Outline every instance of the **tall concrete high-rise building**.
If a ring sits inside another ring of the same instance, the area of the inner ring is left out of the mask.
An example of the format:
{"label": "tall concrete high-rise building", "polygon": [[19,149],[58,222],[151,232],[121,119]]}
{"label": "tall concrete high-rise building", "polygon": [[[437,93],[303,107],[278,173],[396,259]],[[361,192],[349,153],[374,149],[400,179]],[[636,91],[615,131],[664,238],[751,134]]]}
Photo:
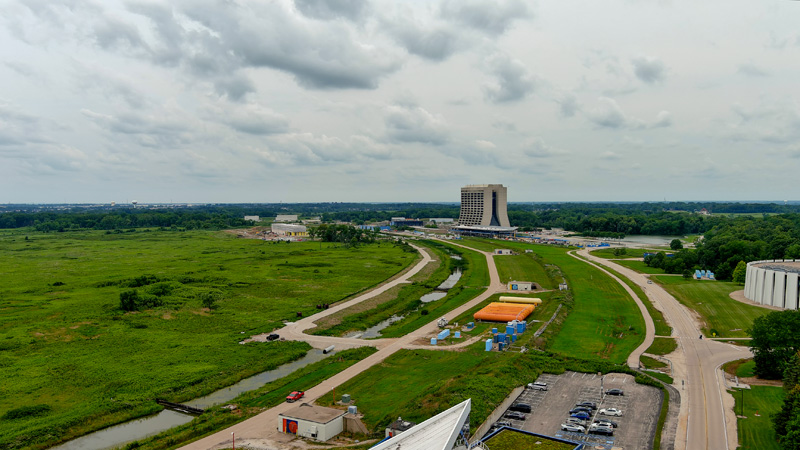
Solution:
{"label": "tall concrete high-rise building", "polygon": [[500,184],[488,184],[484,185],[469,185],[461,188],[461,205],[459,221],[460,226],[479,226],[510,227],[509,220],[507,214],[507,188]]}

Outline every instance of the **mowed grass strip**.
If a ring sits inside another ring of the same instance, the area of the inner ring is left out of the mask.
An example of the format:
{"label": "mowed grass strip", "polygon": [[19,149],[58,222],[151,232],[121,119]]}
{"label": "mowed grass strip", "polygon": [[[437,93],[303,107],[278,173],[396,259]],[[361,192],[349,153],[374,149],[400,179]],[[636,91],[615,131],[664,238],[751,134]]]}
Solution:
{"label": "mowed grass strip", "polygon": [[615,255],[613,252],[619,248],[603,248],[596,250],[592,250],[592,255],[607,259],[630,259],[643,258],[645,253],[650,253],[664,251],[664,248],[655,250],[649,249],[629,248],[625,248],[625,255]]}
{"label": "mowed grass strip", "polygon": [[511,281],[534,281],[541,285],[543,289],[552,289],[555,287],[551,280],[547,277],[546,272],[541,262],[537,261],[534,253],[523,253],[515,255],[502,255],[494,256],[494,261],[497,268],[500,280],[504,283]]}
{"label": "mowed grass strip", "polygon": [[[27,405],[47,405],[52,409],[40,417],[0,422],[0,445],[43,445],[160,409],[153,401],[156,396],[175,401],[189,400],[301,356],[308,350],[308,344],[283,342],[241,345],[237,342],[250,335],[273,330],[300,313],[313,314],[318,303],[332,303],[369,288],[398,273],[418,256],[390,243],[347,248],[313,242],[271,244],[263,241],[239,239],[220,232],[143,232],[107,234],[101,232],[35,233],[25,229],[0,236],[0,301],[2,342],[0,346],[0,378],[4,379],[0,410],[8,411]],[[119,308],[119,293],[132,288],[147,293],[158,287],[164,306],[128,313]],[[197,295],[212,290],[221,294],[215,310],[204,309]],[[145,274],[160,281],[135,288],[130,284]]]}
{"label": "mowed grass strip", "polygon": [[742,415],[746,418],[737,418],[737,430],[740,450],[778,450],[782,448],[777,441],[770,416],[781,409],[785,393],[782,387],[762,386],[751,386],[751,389],[737,389],[729,391],[735,400],[734,412],[738,415]]}
{"label": "mowed grass strip", "polygon": [[651,267],[646,265],[645,261],[631,260],[620,260],[615,262],[623,266],[644,274],[663,274],[665,273],[663,269]]}
{"label": "mowed grass strip", "polygon": [[741,289],[740,285],[730,282],[685,279],[679,276],[655,276],[654,279],[681,303],[699,314],[703,321],[703,333],[709,337],[715,332],[718,337],[748,337],[747,331],[752,325],[754,319],[770,312],[770,310],[743,303],[730,298],[729,293]]}
{"label": "mowed grass strip", "polygon": [[517,242],[470,239],[463,239],[463,244],[479,248],[511,248],[522,252],[526,249],[530,249],[542,258],[543,263],[556,265],[560,268],[574,294],[574,307],[565,320],[561,330],[549,349],[553,351],[580,358],[593,359],[604,359],[618,363],[624,362],[629,354],[644,340],[645,330],[644,320],[635,302],[617,282],[603,272],[583,261],[568,255],[566,248]]}
{"label": "mowed grass strip", "polygon": [[653,343],[646,351],[646,353],[657,355],[665,355],[673,352],[677,347],[677,342],[674,338],[656,337]]}

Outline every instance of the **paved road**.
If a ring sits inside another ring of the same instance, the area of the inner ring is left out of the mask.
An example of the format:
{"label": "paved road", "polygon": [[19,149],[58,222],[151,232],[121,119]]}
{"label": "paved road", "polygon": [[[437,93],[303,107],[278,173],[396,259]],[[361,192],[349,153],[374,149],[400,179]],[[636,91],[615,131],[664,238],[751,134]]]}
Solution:
{"label": "paved road", "polygon": [[752,357],[752,353],[746,348],[705,339],[699,339],[701,333],[689,310],[657,284],[647,284],[649,277],[610,261],[591,256],[586,249],[578,253],[595,262],[613,269],[642,287],[658,309],[662,311],[673,328],[673,334],[679,342],[679,349],[669,356],[673,363],[675,386],[680,391],[684,399],[681,403],[676,449],[703,449],[710,450],[735,449],[738,444],[735,415],[732,410],[733,400],[725,391],[723,373],[718,369],[723,363],[733,360]]}
{"label": "paved road", "polygon": [[[304,402],[311,402],[384,360],[398,350],[406,348],[419,348],[414,342],[420,339],[429,337],[438,330],[437,319],[400,338],[367,340],[305,335],[302,331],[313,326],[313,322],[351,305],[375,296],[396,285],[405,282],[431,260],[430,255],[421,248],[416,247],[423,255],[423,260],[402,276],[357,298],[291,324],[277,332],[288,339],[303,340],[318,348],[334,345],[338,348],[348,348],[368,345],[377,347],[379,351],[306,391]],[[293,408],[296,404],[282,403],[251,418],[180,448],[187,450],[201,450],[230,447],[233,432],[237,441],[256,441],[262,446],[279,449],[288,436],[277,431],[279,414]],[[479,252],[485,254],[490,276],[490,286],[480,295],[443,316],[450,321],[495,293],[505,291],[505,286],[500,282],[492,254],[487,252]],[[428,347],[430,349],[445,349],[454,347]]]}

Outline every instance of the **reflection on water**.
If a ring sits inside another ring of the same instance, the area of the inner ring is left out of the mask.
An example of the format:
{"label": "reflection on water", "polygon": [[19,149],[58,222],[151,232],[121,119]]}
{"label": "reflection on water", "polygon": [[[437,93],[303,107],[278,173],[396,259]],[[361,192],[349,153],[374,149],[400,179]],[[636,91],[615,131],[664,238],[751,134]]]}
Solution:
{"label": "reflection on water", "polygon": [[459,280],[461,278],[462,274],[461,270],[456,270],[442,283],[435,289],[442,290],[448,290],[454,287]]}
{"label": "reflection on water", "polygon": [[446,296],[448,292],[442,291],[433,291],[429,293],[424,295],[419,299],[424,303],[427,303],[435,301],[440,299]]}
{"label": "reflection on water", "polygon": [[651,235],[626,235],[622,240],[622,242],[627,243],[634,243],[650,245],[663,246],[668,246],[673,239],[680,238],[677,236]]}
{"label": "reflection on water", "polygon": [[[130,442],[151,436],[191,421],[194,416],[166,409],[157,414],[143,418],[133,420],[98,431],[67,442],[51,450],[104,450],[120,446]],[[190,406],[204,409],[230,401],[245,392],[259,388],[265,384],[283,377],[307,365],[321,360],[334,353],[323,354],[322,350],[312,349],[302,358],[286,364],[272,370],[263,372],[242,380],[235,384],[199,398],[183,403]]]}
{"label": "reflection on water", "polygon": [[355,331],[347,334],[342,337],[349,338],[359,338],[363,339],[376,338],[381,336],[380,331],[386,328],[393,323],[402,320],[405,316],[398,316],[394,315],[390,317],[390,318],[380,322],[376,325],[367,329],[364,331]]}

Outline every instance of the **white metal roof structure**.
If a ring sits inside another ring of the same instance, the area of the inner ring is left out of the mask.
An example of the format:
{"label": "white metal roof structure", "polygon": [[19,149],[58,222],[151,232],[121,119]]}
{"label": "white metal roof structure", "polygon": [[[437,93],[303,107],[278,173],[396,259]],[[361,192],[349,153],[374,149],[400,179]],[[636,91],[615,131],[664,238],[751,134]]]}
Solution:
{"label": "white metal roof structure", "polygon": [[471,408],[471,398],[421,423],[402,433],[371,448],[370,450],[451,450],[455,443],[465,422],[468,418]]}

